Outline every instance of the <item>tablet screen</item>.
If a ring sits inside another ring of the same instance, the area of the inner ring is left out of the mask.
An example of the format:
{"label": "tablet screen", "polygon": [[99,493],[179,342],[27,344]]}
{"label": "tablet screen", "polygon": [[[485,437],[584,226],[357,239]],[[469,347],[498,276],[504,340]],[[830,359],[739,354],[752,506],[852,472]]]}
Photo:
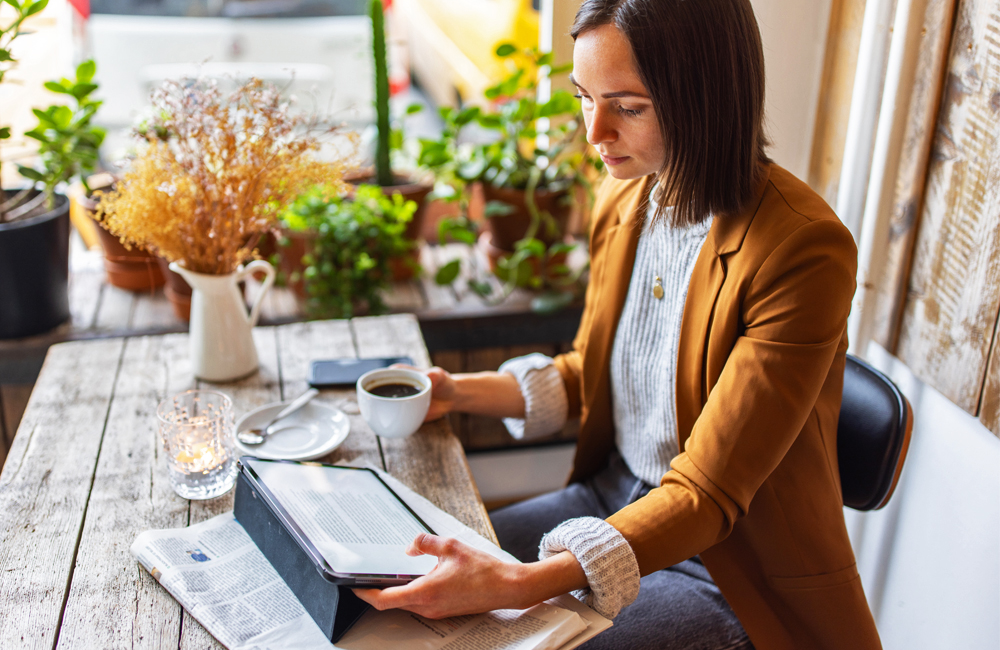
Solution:
{"label": "tablet screen", "polygon": [[244,457],[244,462],[335,573],[398,576],[424,575],[436,565],[436,558],[432,556],[409,557],[403,551],[419,532],[431,532],[373,472],[362,469],[268,461]]}

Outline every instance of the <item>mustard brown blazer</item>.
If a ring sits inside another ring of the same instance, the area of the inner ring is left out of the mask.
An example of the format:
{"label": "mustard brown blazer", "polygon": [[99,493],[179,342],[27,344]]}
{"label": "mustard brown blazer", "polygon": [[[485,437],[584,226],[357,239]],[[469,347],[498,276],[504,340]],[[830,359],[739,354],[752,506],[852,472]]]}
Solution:
{"label": "mustard brown blazer", "polygon": [[[777,165],[770,165],[754,199],[741,214],[716,216],[694,267],[683,314],[676,371],[677,432],[681,451],[655,490],[607,519],[632,545],[642,576],[699,555],[758,650],[825,649],[859,650],[882,647],[865,598],[844,523],[836,441],[847,345],[846,324],[855,287],[857,253],[853,238],[826,203],[805,184]],[[597,195],[591,239],[591,276],[585,308],[573,351],[555,358],[570,399],[570,417],[580,416],[581,424],[571,481],[582,481],[602,468],[614,444],[609,365],[613,340],[629,287],[650,180],[619,181],[608,177]]]}

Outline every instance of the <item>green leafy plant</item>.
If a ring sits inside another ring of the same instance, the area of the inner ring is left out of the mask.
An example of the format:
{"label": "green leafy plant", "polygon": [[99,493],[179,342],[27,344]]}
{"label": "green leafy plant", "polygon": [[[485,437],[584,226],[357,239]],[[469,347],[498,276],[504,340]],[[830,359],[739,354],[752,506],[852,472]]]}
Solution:
{"label": "green leafy plant", "polygon": [[[47,6],[48,0],[0,0],[0,8],[4,4],[10,5],[14,11],[13,19],[7,25],[0,25],[0,84],[4,81],[6,74],[18,64],[11,51],[12,44],[18,37],[31,33],[22,29],[22,25],[26,19],[40,12]],[[12,219],[10,213],[14,211],[14,216],[18,216],[29,212],[20,210],[22,202],[27,198],[27,193],[19,193],[11,199],[7,200],[4,192],[0,191],[0,223]],[[0,125],[0,141],[6,140],[11,137],[11,131],[9,126]]]}
{"label": "green leafy plant", "polygon": [[328,200],[322,188],[316,188],[299,197],[281,216],[284,225],[289,231],[309,234],[315,238],[302,261],[305,265],[303,276],[307,296],[305,308],[307,313],[313,318],[350,318],[361,309],[373,314],[383,313],[386,309],[380,294],[387,286],[390,278],[390,258],[397,257],[408,251],[412,244],[404,238],[406,227],[418,207],[414,201],[405,201],[401,195],[386,196],[377,185],[359,185],[353,198],[338,197]]}
{"label": "green leafy plant", "polygon": [[[545,102],[538,99],[539,80],[566,71],[569,65],[553,66],[550,53],[541,53],[536,49],[519,50],[507,42],[497,47],[496,55],[507,60],[509,75],[485,91],[487,98],[495,101],[491,110],[475,107],[439,109],[444,125],[440,138],[420,140],[419,164],[433,171],[439,183],[450,188],[450,199],[461,201],[461,214],[468,214],[468,188],[476,181],[497,187],[523,190],[531,220],[525,236],[514,245],[514,253],[498,262],[497,274],[504,282],[504,288],[495,296],[490,284],[473,278],[468,286],[486,299],[501,301],[518,285],[540,291],[546,297],[538,307],[542,311],[554,310],[572,301],[581,291],[580,279],[583,268],[572,273],[562,262],[575,245],[562,242],[562,232],[552,213],[538,208],[536,192],[566,192],[565,200],[571,201],[573,188],[584,187],[589,198],[592,192],[587,168],[600,169],[600,161],[587,153],[585,134],[577,100],[567,91],[555,90]],[[466,216],[441,221],[439,237],[473,244],[476,236],[476,226]],[[497,135],[493,141],[478,144],[460,143],[460,132],[472,122]],[[440,268],[434,279],[440,284],[452,284],[460,274],[460,260],[453,260]],[[515,211],[509,204],[494,200],[485,204],[486,219],[501,219]]]}
{"label": "green leafy plant", "polygon": [[26,137],[38,140],[41,170],[19,165],[19,173],[24,177],[43,186],[43,196],[49,208],[53,207],[55,189],[59,184],[79,177],[89,195],[90,191],[85,178],[97,168],[99,157],[99,148],[105,137],[105,130],[90,123],[102,103],[90,97],[99,86],[93,81],[97,66],[91,59],[78,65],[74,80],[65,78],[45,83],[45,88],[55,93],[68,95],[74,105],[52,105],[45,109],[33,109],[39,125],[25,133]]}

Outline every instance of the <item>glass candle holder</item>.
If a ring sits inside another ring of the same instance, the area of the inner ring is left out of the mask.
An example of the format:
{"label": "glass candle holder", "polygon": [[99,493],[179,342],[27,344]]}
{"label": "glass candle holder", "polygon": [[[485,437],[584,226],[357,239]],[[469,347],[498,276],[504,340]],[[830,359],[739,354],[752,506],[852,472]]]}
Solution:
{"label": "glass candle holder", "polygon": [[157,408],[160,438],[167,456],[172,488],[181,496],[188,499],[210,499],[224,494],[233,487],[237,473],[236,456],[234,450],[234,411],[232,401],[226,394],[211,390],[189,390],[162,401]]}

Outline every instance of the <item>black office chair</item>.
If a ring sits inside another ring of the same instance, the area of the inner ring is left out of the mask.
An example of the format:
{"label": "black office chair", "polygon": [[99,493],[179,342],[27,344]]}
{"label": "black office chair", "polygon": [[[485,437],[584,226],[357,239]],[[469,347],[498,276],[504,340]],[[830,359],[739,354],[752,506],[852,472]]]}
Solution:
{"label": "black office chair", "polygon": [[842,405],[839,418],[837,447],[844,505],[860,511],[878,510],[888,502],[897,484],[909,445],[913,424],[912,407],[892,381],[882,373],[855,357],[848,355],[845,371]]}

